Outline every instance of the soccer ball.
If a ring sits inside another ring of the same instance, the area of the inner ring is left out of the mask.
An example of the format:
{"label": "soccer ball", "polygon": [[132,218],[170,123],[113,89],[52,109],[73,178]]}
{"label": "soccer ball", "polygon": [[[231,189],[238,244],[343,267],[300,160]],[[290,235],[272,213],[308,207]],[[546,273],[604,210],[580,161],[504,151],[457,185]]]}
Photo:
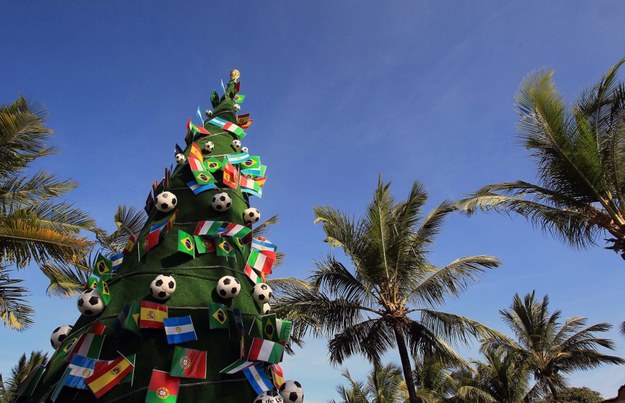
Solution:
{"label": "soccer ball", "polygon": [[105,306],[104,302],[96,289],[89,289],[82,292],[79,297],[77,302],[77,306],[79,310],[83,315],[88,316],[93,316],[101,313]]}
{"label": "soccer ball", "polygon": [[178,153],[177,155],[176,153],[175,160],[178,165],[184,164],[182,163],[186,162],[186,158],[183,153]]}
{"label": "soccer ball", "polygon": [[270,313],[271,311],[271,307],[269,303],[264,303],[262,309],[264,315],[266,315]]}
{"label": "soccer ball", "polygon": [[217,211],[221,212],[229,210],[232,205],[232,201],[228,193],[224,192],[216,193],[212,198],[211,204],[213,209]]}
{"label": "soccer ball", "polygon": [[160,274],[151,282],[150,287],[151,293],[154,298],[160,300],[165,300],[169,298],[173,293],[176,289],[176,283],[175,279],[171,276]]}
{"label": "soccer ball", "polygon": [[298,381],[291,380],[287,380],[279,387],[280,394],[284,400],[284,402],[293,403],[303,403],[304,397],[304,393],[303,389],[301,385]]}
{"label": "soccer ball", "polygon": [[209,117],[213,116],[213,111],[209,109],[206,109],[205,112],[204,112],[207,117]]}
{"label": "soccer ball", "polygon": [[167,191],[165,191],[156,196],[156,207],[158,211],[163,212],[169,212],[173,210],[177,205],[177,200],[176,196],[172,193]]}
{"label": "soccer ball", "polygon": [[235,104],[233,107],[235,112],[238,112],[241,108],[239,104]]}
{"label": "soccer ball", "polygon": [[58,349],[69,333],[72,329],[72,325],[63,325],[56,328],[52,333],[50,339],[51,344],[54,349]]}
{"label": "soccer ball", "polygon": [[283,403],[284,401],[280,394],[277,392],[273,390],[268,390],[270,391],[265,391],[258,395],[255,399],[253,403]]}
{"label": "soccer ball", "polygon": [[243,152],[247,153],[249,151],[248,147],[245,147],[245,146],[241,148],[241,152]]}
{"label": "soccer ball", "polygon": [[231,145],[235,150],[239,150],[241,147],[241,141],[237,139],[236,139],[232,141]]}
{"label": "soccer ball", "polygon": [[255,285],[252,290],[252,295],[255,301],[259,303],[265,303],[271,299],[273,295],[272,290],[268,284],[264,283],[260,283]]}
{"label": "soccer ball", "polygon": [[204,151],[208,152],[206,153],[211,153],[214,149],[215,145],[212,141],[207,141],[204,145]]}
{"label": "soccer ball", "polygon": [[259,210],[255,208],[248,208],[244,210],[243,217],[245,224],[252,224],[257,223],[260,219],[261,216]]}
{"label": "soccer ball", "polygon": [[235,277],[227,275],[220,278],[218,282],[216,287],[218,295],[223,298],[227,299],[231,299],[237,296],[240,292],[241,287],[240,286],[240,282]]}

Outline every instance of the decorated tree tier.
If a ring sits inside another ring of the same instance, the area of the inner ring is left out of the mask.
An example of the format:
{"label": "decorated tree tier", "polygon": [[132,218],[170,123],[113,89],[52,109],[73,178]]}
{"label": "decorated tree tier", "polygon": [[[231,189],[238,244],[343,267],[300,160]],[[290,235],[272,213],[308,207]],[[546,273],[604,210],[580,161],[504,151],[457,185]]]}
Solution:
{"label": "decorated tree tier", "polygon": [[76,303],[81,315],[73,326],[61,326],[51,334],[56,350],[48,365],[33,372],[21,391],[20,402],[56,401],[61,402],[233,402],[280,401],[279,388],[288,401],[303,401],[303,393],[298,383],[284,382],[280,363],[292,324],[270,313],[271,288],[264,282],[275,260],[276,246],[266,239],[255,235],[253,227],[259,220],[261,212],[250,206],[249,197],[262,195],[266,167],[241,144],[251,123],[248,115],[235,116],[244,97],[239,94],[238,71],[234,71],[222,97],[214,91],[211,100],[213,111],[206,111],[206,119],[197,111],[204,124],[195,125],[189,120],[186,126],[185,149],[176,145],[175,166],[165,170],[165,178],[152,186],[146,205],[148,219],[141,233],[133,234],[122,254],[98,258],[86,289]]}

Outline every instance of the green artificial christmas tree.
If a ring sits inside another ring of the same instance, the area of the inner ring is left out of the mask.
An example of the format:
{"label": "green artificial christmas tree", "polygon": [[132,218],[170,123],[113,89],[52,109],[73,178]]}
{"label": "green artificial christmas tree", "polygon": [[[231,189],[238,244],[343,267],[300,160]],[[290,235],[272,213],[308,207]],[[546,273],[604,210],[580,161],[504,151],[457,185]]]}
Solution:
{"label": "green artificial christmas tree", "polygon": [[[250,206],[250,196],[262,196],[266,167],[240,143],[250,122],[249,115],[235,116],[244,97],[239,94],[239,72],[234,69],[222,97],[214,91],[211,97],[213,112],[207,111],[202,125],[195,125],[189,120],[186,126],[185,149],[176,145],[175,166],[165,170],[165,178],[152,186],[146,205],[148,219],[141,233],[132,235],[123,252],[108,258],[99,256],[87,287],[76,303],[82,315],[73,326],[62,326],[54,331],[51,339],[57,348],[48,365],[33,372],[21,392],[20,402],[54,401],[59,402],[247,402],[280,400],[277,390],[281,385],[287,401],[304,401],[299,382],[284,381],[280,364],[292,324],[270,313],[271,288],[265,283],[276,257],[276,246],[263,237],[255,236],[253,227],[259,220],[261,212]],[[264,392],[264,400],[256,397]]]}

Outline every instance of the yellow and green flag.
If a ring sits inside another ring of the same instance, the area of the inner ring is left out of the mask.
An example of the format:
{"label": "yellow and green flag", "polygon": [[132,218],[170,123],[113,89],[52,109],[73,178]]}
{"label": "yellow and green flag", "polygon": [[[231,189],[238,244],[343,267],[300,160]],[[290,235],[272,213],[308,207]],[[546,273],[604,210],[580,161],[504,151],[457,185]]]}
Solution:
{"label": "yellow and green flag", "polygon": [[195,257],[195,243],[192,235],[182,230],[178,230],[178,251],[191,255],[193,257]]}

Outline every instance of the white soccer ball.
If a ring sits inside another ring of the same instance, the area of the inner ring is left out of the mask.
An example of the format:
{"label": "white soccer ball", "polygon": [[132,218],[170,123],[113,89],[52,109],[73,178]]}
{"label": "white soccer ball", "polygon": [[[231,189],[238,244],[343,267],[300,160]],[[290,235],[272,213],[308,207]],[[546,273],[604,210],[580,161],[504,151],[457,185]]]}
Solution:
{"label": "white soccer ball", "polygon": [[255,301],[259,303],[263,303],[263,304],[267,302],[273,297],[272,290],[268,284],[264,283],[260,283],[255,285],[252,290],[252,295]]}
{"label": "white soccer ball", "polygon": [[232,201],[227,192],[221,192],[216,194],[212,197],[211,204],[213,209],[217,211],[222,212],[229,210],[232,205]]}
{"label": "white soccer ball", "polygon": [[220,297],[227,299],[231,299],[239,295],[241,288],[240,283],[237,278],[227,275],[219,279],[216,287],[217,293]]}
{"label": "white soccer ball", "polygon": [[266,315],[270,313],[271,311],[271,307],[269,303],[264,303],[262,309],[264,315]]}
{"label": "white soccer ball", "polygon": [[293,403],[303,403],[304,399],[304,391],[301,384],[297,381],[293,380],[287,380],[279,387],[280,394],[284,400],[284,402]]}
{"label": "white soccer ball", "polygon": [[274,390],[268,390],[270,391],[265,391],[258,395],[253,402],[254,403],[283,403],[284,401],[280,394]]}
{"label": "white soccer ball", "polygon": [[77,301],[77,306],[79,310],[83,315],[88,316],[94,316],[102,312],[105,306],[104,302],[99,294],[97,289],[94,288],[83,291],[80,295]]}
{"label": "white soccer ball", "polygon": [[183,153],[179,153],[175,155],[175,160],[178,165],[180,165],[186,162],[186,158]]}
{"label": "white soccer ball", "polygon": [[209,109],[206,109],[205,112],[204,112],[207,117],[209,117],[213,116],[213,111]]}
{"label": "white soccer ball", "polygon": [[64,340],[68,337],[67,336],[72,329],[72,326],[67,324],[56,328],[51,334],[50,341],[52,346],[55,350],[59,348]]}
{"label": "white soccer ball", "polygon": [[261,216],[259,210],[255,208],[250,207],[250,208],[245,209],[243,213],[243,219],[246,225],[257,223],[260,219]]}
{"label": "white soccer ball", "polygon": [[249,151],[248,147],[243,146],[241,149],[241,152],[243,152],[247,153]]}
{"label": "white soccer ball", "polygon": [[236,139],[232,141],[231,145],[235,150],[239,150],[240,149],[242,145],[241,146],[241,141],[237,139]]}
{"label": "white soccer ball", "polygon": [[204,145],[204,150],[205,152],[210,153],[214,150],[215,144],[211,141],[207,141]]}
{"label": "white soccer ball", "polygon": [[156,207],[158,211],[163,212],[169,212],[173,210],[177,205],[177,200],[176,196],[172,193],[168,191],[165,191],[156,196]]}
{"label": "white soccer ball", "polygon": [[156,299],[161,300],[165,300],[169,298],[175,292],[176,288],[176,283],[175,279],[171,276],[160,274],[152,281],[150,285],[151,295]]}
{"label": "white soccer ball", "polygon": [[241,108],[239,104],[235,104],[234,107],[233,106],[235,112],[241,111],[240,110]]}

